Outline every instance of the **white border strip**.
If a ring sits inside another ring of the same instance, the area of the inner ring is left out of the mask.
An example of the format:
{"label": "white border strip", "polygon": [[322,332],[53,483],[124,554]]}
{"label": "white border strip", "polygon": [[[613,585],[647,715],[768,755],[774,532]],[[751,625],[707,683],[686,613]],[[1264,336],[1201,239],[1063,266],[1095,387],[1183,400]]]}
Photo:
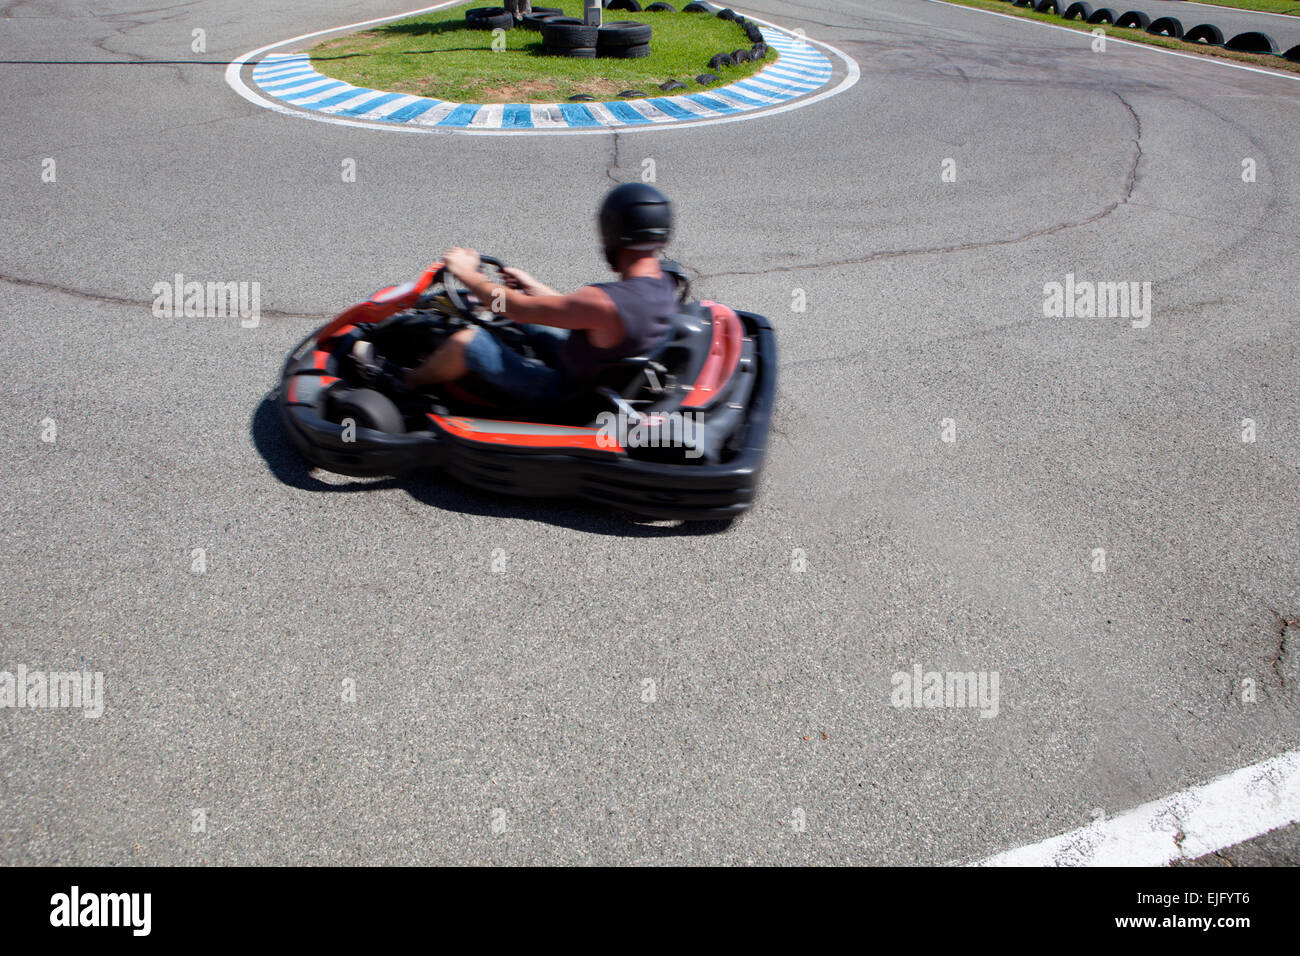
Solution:
{"label": "white border strip", "polygon": [[[1202,63],[1207,63],[1257,73],[1263,75],[1300,81],[1300,75],[1283,71],[1276,71],[1233,62],[1224,58],[1205,55],[1195,55],[1167,49],[1156,45],[1127,40],[1107,35],[1107,43],[1114,43],[1191,60]],[[1092,37],[1089,32],[1033,19],[984,9],[946,2],[946,0],[925,0],[928,2],[946,6],[956,9],[995,16],[1019,22],[1067,32],[1091,41]]]}
{"label": "white border strip", "polygon": [[1294,750],[1218,778],[1210,782],[1140,806],[1109,819],[1030,845],[1010,850],[978,862],[976,866],[1163,866],[1177,860],[1190,860],[1221,850],[1300,820],[1300,750]]}
{"label": "white border strip", "polygon": [[[243,98],[254,104],[281,114],[330,124],[405,133],[451,135],[508,136],[548,135],[586,135],[703,127],[763,118],[807,106],[848,90],[860,80],[860,67],[850,56],[825,42],[798,34],[798,40],[818,46],[839,58],[845,66],[846,75],[836,86],[811,96],[769,108],[761,108],[714,118],[610,127],[506,129],[477,129],[473,127],[434,127],[421,125],[418,118],[411,124],[369,122],[334,116],[320,112],[300,110],[264,97],[247,85],[241,77],[242,68],[251,61],[265,55],[280,57],[270,51],[324,35],[348,31],[431,12],[460,4],[465,0],[447,0],[436,5],[393,15],[314,32],[263,46],[238,57],[226,67],[225,81]],[[789,33],[788,29],[745,13],[746,18],[770,28]]]}

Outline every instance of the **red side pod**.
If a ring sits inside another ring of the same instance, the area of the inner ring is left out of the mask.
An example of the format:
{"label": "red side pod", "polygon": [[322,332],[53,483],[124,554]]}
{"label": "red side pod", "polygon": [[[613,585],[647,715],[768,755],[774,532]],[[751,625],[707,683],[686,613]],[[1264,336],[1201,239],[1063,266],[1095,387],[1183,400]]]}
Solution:
{"label": "red side pod", "polygon": [[373,324],[404,310],[413,307],[431,283],[434,277],[442,269],[442,262],[434,262],[415,282],[402,286],[389,286],[373,294],[369,300],[353,305],[340,314],[316,336],[317,343],[322,343],[340,334],[345,327],[366,324]]}
{"label": "red side pod", "polygon": [[736,313],[725,305],[702,300],[701,304],[710,308],[713,324],[713,336],[709,354],[691,391],[681,404],[686,407],[699,407],[707,404],[730,379],[739,361],[743,337],[743,327]]}
{"label": "red side pod", "polygon": [[602,443],[600,430],[596,429],[472,418],[460,416],[442,416],[428,412],[427,417],[444,431],[459,438],[489,444],[536,448],[545,447],[560,449],[576,448],[609,453],[623,453],[623,448],[616,443],[612,445]]}

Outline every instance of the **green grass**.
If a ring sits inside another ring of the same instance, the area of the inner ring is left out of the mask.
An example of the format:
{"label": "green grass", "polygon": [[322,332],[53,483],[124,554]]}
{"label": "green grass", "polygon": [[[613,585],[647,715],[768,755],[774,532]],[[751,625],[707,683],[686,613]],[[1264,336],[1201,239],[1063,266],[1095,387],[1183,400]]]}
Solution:
{"label": "green grass", "polygon": [[1292,0],[1200,0],[1200,2],[1221,6],[1280,14],[1300,16],[1300,4]]}
{"label": "green grass", "polygon": [[[1209,56],[1276,70],[1300,73],[1300,64],[1275,55],[1243,53],[1203,44],[1189,43],[1162,36],[1151,35],[1140,29],[1120,28],[1105,24],[1091,25],[1078,20],[1066,20],[1049,13],[1041,13],[1000,0],[946,0],[952,3],[1021,17],[1071,28],[1085,34],[1097,29],[1103,29],[1107,37],[1147,44],[1185,53]],[[1186,17],[1186,10],[1181,17],[1177,8],[1171,8],[1168,15],[1178,17],[1188,29],[1200,22],[1211,22]],[[1124,12],[1122,2],[1110,6],[1118,14]]]}
{"label": "green grass", "polygon": [[[701,73],[714,73],[720,80],[708,86],[724,85],[751,75],[777,59],[774,49],[765,61],[709,70],[706,64],[714,54],[752,46],[740,26],[707,14],[605,12],[605,20],[636,20],[653,26],[650,56],[638,59],[579,59],[542,54],[540,33],[517,27],[506,32],[504,51],[492,51],[493,32],[465,29],[464,12],[468,5],[398,21],[322,43],[309,49],[314,68],[325,75],[362,87],[461,102],[484,103],[504,102],[537,103],[563,102],[573,94],[588,93],[599,99],[611,99],[624,90],[637,89],[658,96],[658,84],[675,78],[695,90],[704,89],[693,78]],[[562,8],[568,16],[582,17],[583,0],[542,0],[536,5]]]}

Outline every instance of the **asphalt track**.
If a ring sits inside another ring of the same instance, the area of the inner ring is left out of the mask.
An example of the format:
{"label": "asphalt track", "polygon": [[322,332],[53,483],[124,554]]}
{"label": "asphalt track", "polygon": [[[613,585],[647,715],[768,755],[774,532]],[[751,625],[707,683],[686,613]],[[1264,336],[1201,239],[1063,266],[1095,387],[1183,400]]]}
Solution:
{"label": "asphalt track", "polygon": [[[799,862],[936,863],[972,860],[1065,831],[1295,747],[1300,676],[1290,622],[1300,615],[1295,263],[1300,81],[1120,44],[1092,53],[1087,37],[921,0],[805,3],[753,0],[740,9],[833,44],[861,64],[862,81],[840,96],[769,119],[632,136],[491,139],[387,134],[296,120],[246,103],[222,79],[230,60],[268,42],[410,8],[399,2],[192,2],[153,8],[40,1],[8,4],[0,21],[0,216],[4,481],[0,667],[102,670],[108,699],[101,719],[33,709],[0,713],[0,861],[7,863]],[[267,399],[283,355],[315,322],[384,284],[410,278],[449,243],[472,243],[565,288],[602,276],[591,216],[605,188],[639,176],[648,157],[680,210],[675,255],[699,275],[697,293],[773,317],[783,349],[779,406],[762,495],[755,509],[726,532],[643,525],[585,507],[496,500],[430,476],[356,484],[306,472],[287,448]],[[151,287],[176,275],[261,283],[263,320],[154,318]],[[891,674],[912,669],[998,672],[999,714],[891,707]],[[1079,280],[1152,282],[1153,321],[1043,317],[1044,284]],[[192,29],[206,30],[207,53],[190,52]],[[43,159],[56,159],[57,182],[41,181]]]}

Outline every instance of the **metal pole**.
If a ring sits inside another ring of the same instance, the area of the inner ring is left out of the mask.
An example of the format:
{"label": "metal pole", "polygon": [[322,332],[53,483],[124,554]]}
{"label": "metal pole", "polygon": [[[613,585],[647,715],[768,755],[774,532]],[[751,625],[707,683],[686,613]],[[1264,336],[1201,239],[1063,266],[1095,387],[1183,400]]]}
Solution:
{"label": "metal pole", "polygon": [[588,26],[600,26],[602,22],[602,0],[585,0],[584,20],[584,24]]}

